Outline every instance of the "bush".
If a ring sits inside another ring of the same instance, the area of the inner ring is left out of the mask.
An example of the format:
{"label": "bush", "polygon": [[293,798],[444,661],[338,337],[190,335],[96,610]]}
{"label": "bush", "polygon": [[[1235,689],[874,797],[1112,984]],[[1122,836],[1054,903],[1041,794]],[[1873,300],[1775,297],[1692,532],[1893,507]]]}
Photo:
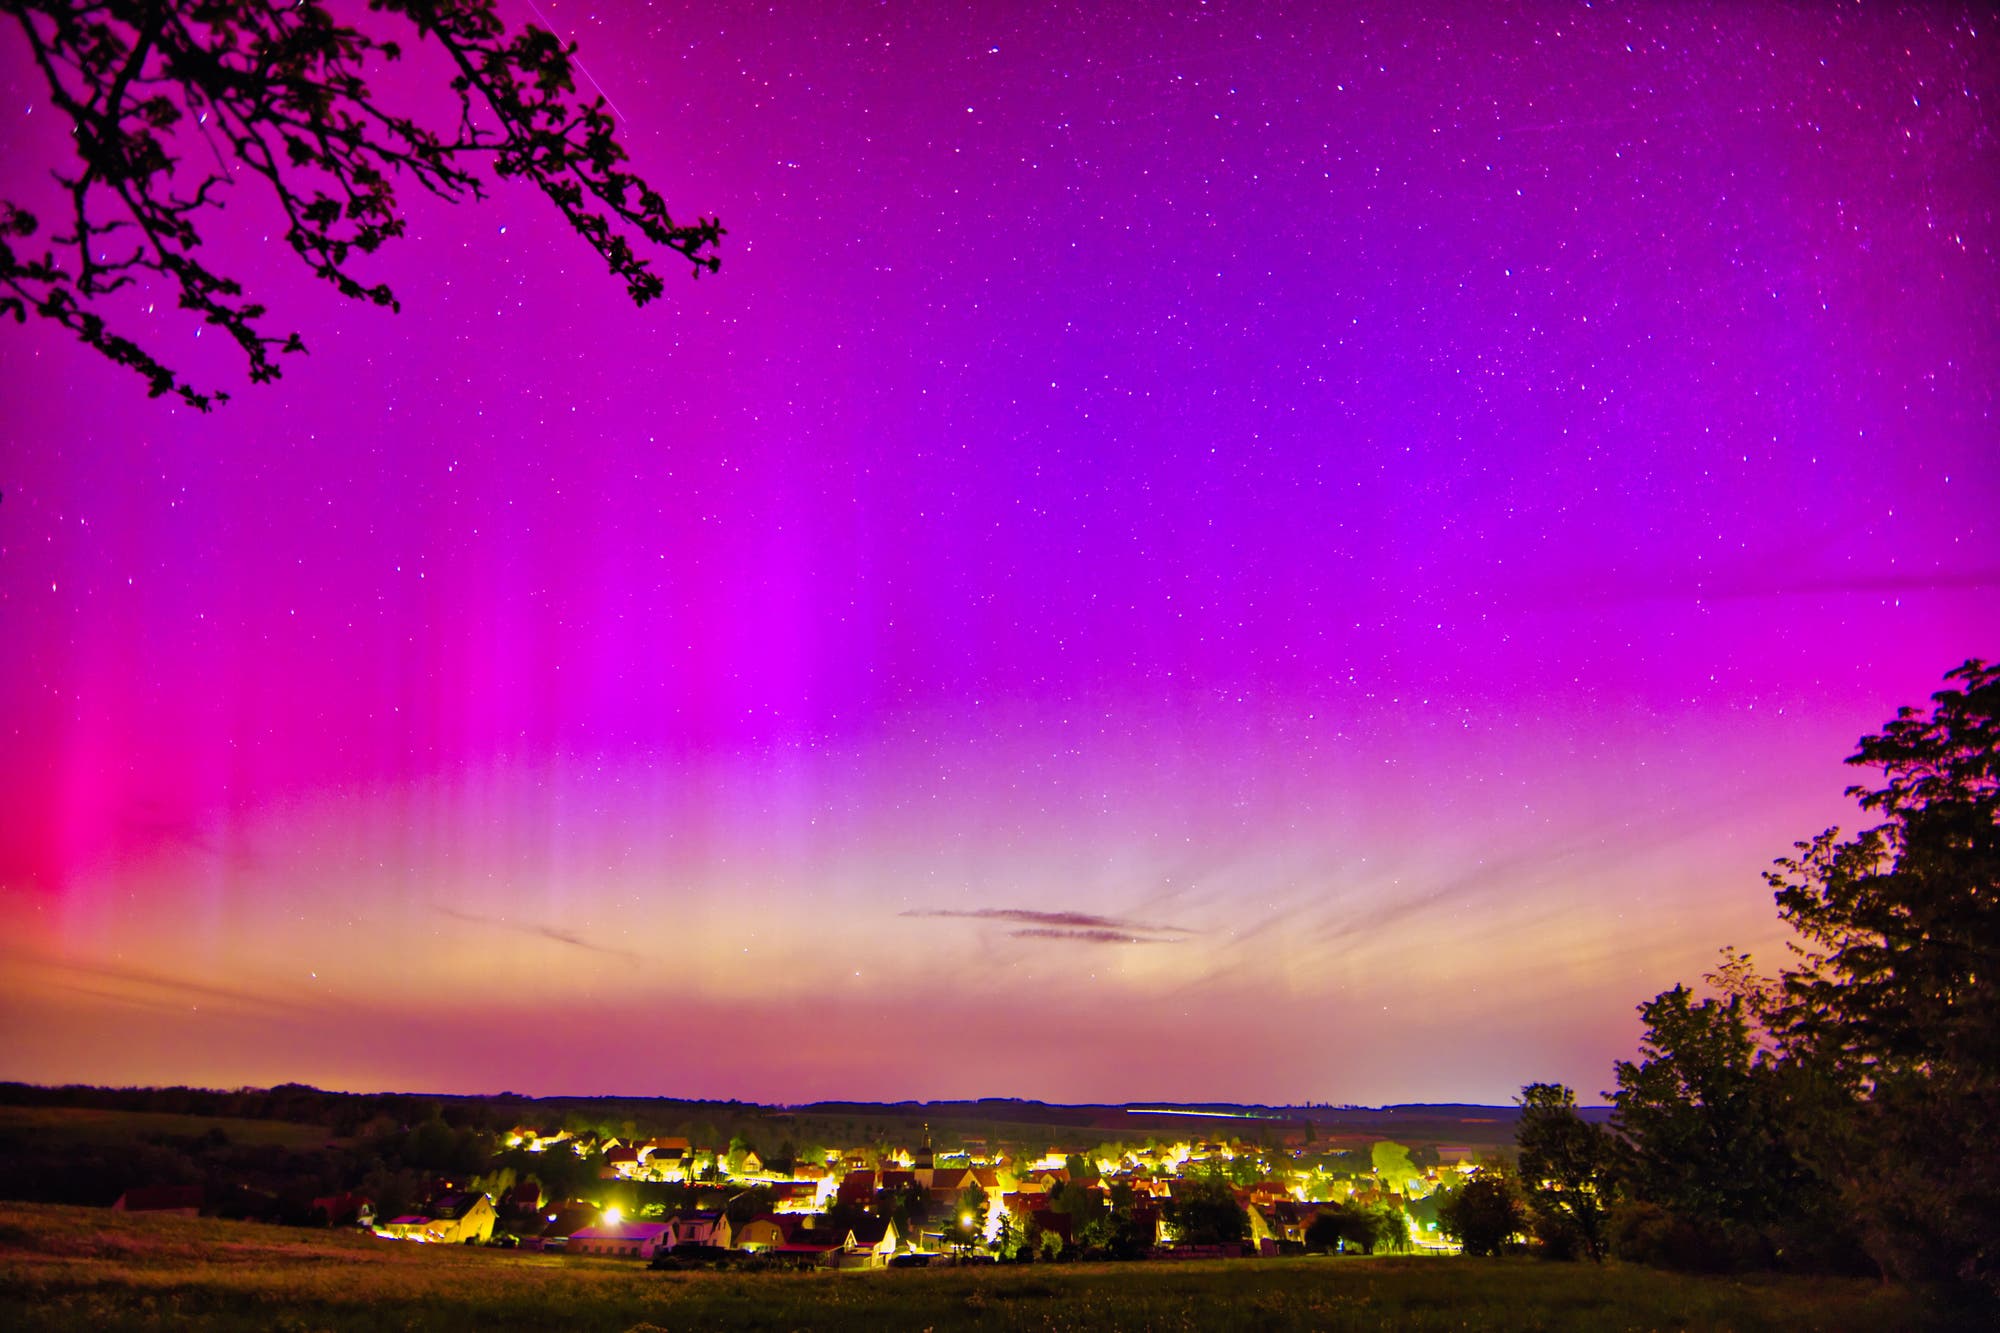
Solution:
{"label": "bush", "polygon": [[1559,1214],[1548,1211],[1537,1211],[1533,1217],[1531,1229],[1537,1255],[1545,1260],[1570,1262],[1576,1260],[1583,1249],[1582,1239],[1571,1221]]}
{"label": "bush", "polygon": [[1614,1255],[1622,1260],[1685,1272],[1717,1273],[1730,1271],[1736,1266],[1723,1236],[1717,1228],[1691,1221],[1653,1203],[1634,1203],[1619,1206],[1612,1214],[1612,1246]]}

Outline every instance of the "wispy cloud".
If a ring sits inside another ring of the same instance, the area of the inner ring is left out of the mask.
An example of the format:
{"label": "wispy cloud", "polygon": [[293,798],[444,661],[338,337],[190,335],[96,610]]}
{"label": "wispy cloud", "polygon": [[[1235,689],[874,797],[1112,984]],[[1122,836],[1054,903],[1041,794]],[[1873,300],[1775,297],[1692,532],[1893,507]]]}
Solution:
{"label": "wispy cloud", "polygon": [[1146,936],[1113,929],[1079,929],[1075,930],[1044,927],[1027,927],[1008,932],[1011,939],[1051,939],[1096,944],[1172,944],[1184,942],[1182,936]]}
{"label": "wispy cloud", "polygon": [[[0,963],[40,968],[81,979],[43,983],[52,986],[144,1008],[173,1009],[209,1004],[240,1011],[261,1011],[282,1017],[312,1013],[318,1007],[307,1000],[259,990],[213,984],[119,962],[95,962],[8,951],[0,954]],[[109,984],[88,985],[88,981]]]}
{"label": "wispy cloud", "polygon": [[994,922],[1018,927],[1008,933],[1010,938],[1059,940],[1098,944],[1178,943],[1197,933],[1193,929],[1169,924],[1153,923],[1078,911],[1047,911],[1007,908],[976,909],[910,909],[899,914],[908,918],[955,919]]}
{"label": "wispy cloud", "polygon": [[568,929],[541,923],[516,921],[469,912],[433,902],[433,909],[447,917],[474,924],[490,926],[544,939],[587,951],[641,962],[641,955],[634,951],[594,942]]}

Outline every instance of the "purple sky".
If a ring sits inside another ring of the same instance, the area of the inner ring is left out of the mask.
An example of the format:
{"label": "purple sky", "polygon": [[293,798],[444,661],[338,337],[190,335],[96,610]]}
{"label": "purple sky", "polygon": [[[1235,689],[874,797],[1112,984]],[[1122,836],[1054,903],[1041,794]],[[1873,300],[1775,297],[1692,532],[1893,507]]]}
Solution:
{"label": "purple sky", "polygon": [[[1795,840],[1854,818],[1842,757],[1966,656],[2000,654],[1996,28],[1976,8],[1657,4],[1185,5],[579,6],[536,0],[614,104],[635,164],[683,214],[723,217],[723,271],[637,311],[535,193],[455,210],[408,195],[412,233],[373,271],[398,287],[400,316],[341,302],[281,253],[250,190],[210,227],[214,248],[313,350],[210,417],[170,405],[44,327],[0,328],[0,1078],[749,1097],[1506,1101],[1525,1080],[1563,1079],[1593,1100],[1637,1035],[1633,1006],[1737,944],[1776,965],[1784,939],[1758,873]],[[24,201],[66,138],[10,34],[0,34],[0,179]],[[171,363],[232,388],[230,359],[165,312],[135,325]]]}

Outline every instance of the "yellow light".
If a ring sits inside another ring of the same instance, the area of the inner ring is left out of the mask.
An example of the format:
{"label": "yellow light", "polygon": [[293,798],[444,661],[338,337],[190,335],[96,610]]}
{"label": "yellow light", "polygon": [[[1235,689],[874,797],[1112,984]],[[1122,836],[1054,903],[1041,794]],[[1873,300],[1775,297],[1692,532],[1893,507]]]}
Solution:
{"label": "yellow light", "polygon": [[622,1210],[615,1206],[603,1210],[602,1216],[605,1224],[615,1226],[622,1220]]}
{"label": "yellow light", "polygon": [[969,1228],[975,1223],[975,1216],[972,1212],[968,1211],[961,1214],[960,1221],[961,1226]]}

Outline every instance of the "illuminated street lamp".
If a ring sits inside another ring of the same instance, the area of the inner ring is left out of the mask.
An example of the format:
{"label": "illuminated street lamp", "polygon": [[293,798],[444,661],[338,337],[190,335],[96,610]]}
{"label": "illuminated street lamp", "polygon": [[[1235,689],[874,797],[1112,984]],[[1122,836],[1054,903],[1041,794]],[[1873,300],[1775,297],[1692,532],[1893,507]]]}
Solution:
{"label": "illuminated street lamp", "polygon": [[968,1255],[972,1248],[973,1227],[977,1219],[974,1213],[967,1209],[959,1215],[960,1232],[957,1247],[961,1256]]}

